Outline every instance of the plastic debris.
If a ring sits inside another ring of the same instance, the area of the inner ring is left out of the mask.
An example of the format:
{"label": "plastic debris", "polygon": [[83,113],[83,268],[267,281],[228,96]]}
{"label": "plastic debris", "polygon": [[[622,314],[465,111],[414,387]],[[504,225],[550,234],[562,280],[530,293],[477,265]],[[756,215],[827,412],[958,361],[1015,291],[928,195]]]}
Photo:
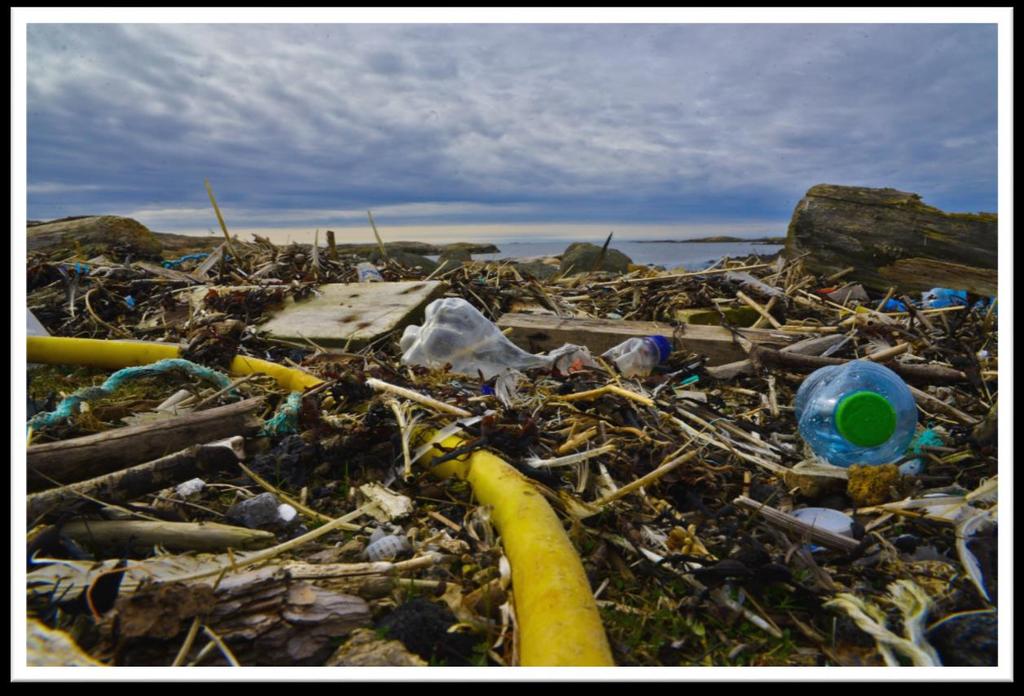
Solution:
{"label": "plastic debris", "polygon": [[528,353],[511,343],[492,322],[466,301],[460,298],[444,298],[431,303],[425,310],[425,320],[423,326],[409,325],[401,336],[402,363],[437,368],[450,365],[453,372],[469,376],[480,376],[486,381],[507,369],[525,369],[550,366],[550,359]]}
{"label": "plastic debris", "polygon": [[632,338],[606,351],[602,356],[614,363],[624,377],[646,376],[650,374],[654,368],[666,361],[671,353],[671,343],[664,336],[651,336],[640,338]]}
{"label": "plastic debris", "polygon": [[796,396],[794,408],[800,433],[817,455],[838,466],[848,466],[852,464],[882,464],[893,461],[904,452],[913,435],[917,420],[917,409],[911,392],[899,376],[884,366],[865,360],[856,360],[845,364],[821,368],[805,379]]}

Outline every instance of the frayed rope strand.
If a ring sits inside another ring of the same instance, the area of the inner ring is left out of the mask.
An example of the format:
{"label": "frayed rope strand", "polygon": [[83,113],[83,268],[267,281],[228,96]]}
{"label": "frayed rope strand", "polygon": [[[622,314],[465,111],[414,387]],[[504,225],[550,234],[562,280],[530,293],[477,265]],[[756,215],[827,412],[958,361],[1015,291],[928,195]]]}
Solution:
{"label": "frayed rope strand", "polygon": [[260,433],[262,435],[276,436],[284,434],[289,434],[297,432],[299,410],[301,409],[302,392],[293,391],[289,395],[285,403],[280,406],[276,414],[270,419],[266,421]]}
{"label": "frayed rope strand", "polygon": [[81,403],[113,394],[125,381],[138,378],[146,377],[173,371],[180,371],[200,379],[212,382],[220,389],[228,389],[232,383],[225,374],[187,360],[176,358],[161,360],[149,365],[125,368],[114,373],[100,386],[83,388],[62,400],[54,411],[39,413],[28,421],[28,427],[38,430],[65,422],[74,416],[79,411]]}

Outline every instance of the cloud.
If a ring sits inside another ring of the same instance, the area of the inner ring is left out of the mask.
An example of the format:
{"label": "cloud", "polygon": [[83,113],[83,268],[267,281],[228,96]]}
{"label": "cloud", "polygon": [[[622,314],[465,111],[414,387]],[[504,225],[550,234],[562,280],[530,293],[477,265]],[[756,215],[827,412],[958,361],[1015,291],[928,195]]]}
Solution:
{"label": "cloud", "polygon": [[507,214],[509,221],[686,220],[702,217],[785,218],[807,187],[822,182],[903,188],[945,208],[994,209],[996,146],[995,26],[979,25],[43,25],[28,26],[28,179],[80,188],[36,187],[28,192],[30,217],[80,213],[70,206],[121,206],[108,211],[206,209],[202,179],[210,177],[221,203],[247,210],[278,211],[278,220],[315,211],[383,211],[390,206],[419,206],[416,219],[461,220]]}

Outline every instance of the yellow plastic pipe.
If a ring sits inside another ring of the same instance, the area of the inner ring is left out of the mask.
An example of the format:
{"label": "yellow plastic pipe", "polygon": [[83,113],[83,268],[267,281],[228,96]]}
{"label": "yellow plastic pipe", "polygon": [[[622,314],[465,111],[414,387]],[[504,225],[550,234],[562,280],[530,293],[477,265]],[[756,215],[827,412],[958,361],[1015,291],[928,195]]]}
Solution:
{"label": "yellow plastic pipe", "polygon": [[[520,662],[521,666],[614,666],[612,656],[585,571],[556,514],[525,477],[497,456],[485,451],[478,451],[460,460],[452,460],[435,467],[434,474],[444,477],[454,475],[469,482],[479,502],[493,507],[493,517],[511,565],[519,636]],[[32,336],[27,339],[27,361],[36,363],[81,365],[117,369],[180,356],[176,345],[141,342]],[[231,364],[231,373],[241,375],[257,372],[272,375],[282,387],[296,391],[318,385],[322,381],[308,373],[258,359],[239,356]],[[454,435],[441,444],[446,449],[460,446],[464,441]],[[428,467],[438,454],[434,449],[420,460]]]}
{"label": "yellow plastic pipe", "polygon": [[[524,666],[614,666],[613,660],[595,600],[582,565],[556,514],[524,475],[492,453],[481,450],[472,453],[463,461],[447,461],[437,466],[433,472],[442,477],[454,475],[470,483],[478,501],[493,508],[493,518],[512,569],[515,604],[520,636],[520,664]],[[442,447],[449,450],[465,443],[454,435],[442,442]],[[419,461],[428,467],[439,452],[433,449]]]}

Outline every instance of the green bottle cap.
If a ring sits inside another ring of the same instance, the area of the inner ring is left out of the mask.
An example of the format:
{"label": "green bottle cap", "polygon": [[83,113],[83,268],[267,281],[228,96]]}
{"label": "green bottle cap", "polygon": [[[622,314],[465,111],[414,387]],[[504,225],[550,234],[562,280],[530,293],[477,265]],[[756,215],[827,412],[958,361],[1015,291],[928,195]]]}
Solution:
{"label": "green bottle cap", "polygon": [[886,398],[875,392],[863,390],[852,393],[840,400],[835,411],[835,424],[840,435],[853,444],[860,447],[876,447],[887,441],[896,429],[897,416],[895,410]]}

